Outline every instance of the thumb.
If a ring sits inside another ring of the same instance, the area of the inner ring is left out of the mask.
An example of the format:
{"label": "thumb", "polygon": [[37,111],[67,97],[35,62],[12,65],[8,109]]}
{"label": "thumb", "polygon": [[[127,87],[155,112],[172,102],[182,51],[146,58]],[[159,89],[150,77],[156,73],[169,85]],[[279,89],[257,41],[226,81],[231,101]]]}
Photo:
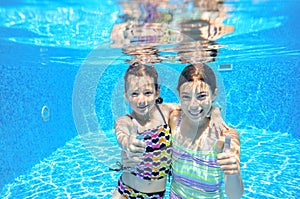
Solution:
{"label": "thumb", "polygon": [[223,152],[230,152],[231,150],[231,145],[230,147],[231,143],[231,136],[230,135],[226,135],[224,145]]}
{"label": "thumb", "polygon": [[132,119],[133,124],[132,129],[132,135],[136,136],[138,133],[138,121],[137,123],[136,119]]}
{"label": "thumb", "polygon": [[224,140],[220,139],[218,139],[216,145],[216,151],[220,153],[223,151],[224,145]]}
{"label": "thumb", "polygon": [[138,132],[138,121],[137,123],[136,119],[132,119],[133,125],[132,132],[133,134],[137,134]]}

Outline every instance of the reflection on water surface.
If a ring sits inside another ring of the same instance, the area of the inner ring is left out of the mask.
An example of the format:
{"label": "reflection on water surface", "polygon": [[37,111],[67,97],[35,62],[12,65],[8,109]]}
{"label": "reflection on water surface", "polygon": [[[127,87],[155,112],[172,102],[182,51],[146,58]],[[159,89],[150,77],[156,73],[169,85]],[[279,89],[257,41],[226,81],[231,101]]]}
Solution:
{"label": "reflection on water surface", "polygon": [[217,39],[226,34],[233,32],[233,26],[224,25],[222,22],[228,15],[227,13],[230,7],[226,6],[223,1],[214,0],[210,1],[199,0],[182,2],[162,1],[134,1],[119,2],[123,13],[120,17],[121,22],[114,25],[111,32],[110,37],[112,41],[111,48],[122,48],[123,53],[133,57],[129,62],[153,63],[162,62],[194,63],[199,62],[210,62],[215,60],[218,54],[218,50],[222,46],[216,42]]}

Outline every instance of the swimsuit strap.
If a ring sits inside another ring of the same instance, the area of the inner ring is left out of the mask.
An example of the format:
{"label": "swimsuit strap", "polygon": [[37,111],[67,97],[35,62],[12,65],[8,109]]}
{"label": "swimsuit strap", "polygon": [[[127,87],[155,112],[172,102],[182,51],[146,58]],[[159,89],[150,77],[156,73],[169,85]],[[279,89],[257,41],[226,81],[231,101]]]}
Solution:
{"label": "swimsuit strap", "polygon": [[176,128],[179,127],[183,118],[184,114],[181,114],[181,115],[177,122],[176,127]]}
{"label": "swimsuit strap", "polygon": [[167,123],[163,114],[161,110],[157,104],[155,104],[156,107],[160,113],[162,117],[165,124],[167,124]]}
{"label": "swimsuit strap", "polygon": [[129,114],[126,114],[126,116],[128,116],[132,121],[133,117]]}

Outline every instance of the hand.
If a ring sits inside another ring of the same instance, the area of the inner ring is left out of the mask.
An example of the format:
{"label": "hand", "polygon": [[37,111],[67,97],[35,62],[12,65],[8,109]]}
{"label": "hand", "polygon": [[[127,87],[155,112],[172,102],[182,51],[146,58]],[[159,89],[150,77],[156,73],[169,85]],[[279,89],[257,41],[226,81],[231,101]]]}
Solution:
{"label": "hand", "polygon": [[133,160],[136,161],[140,162],[142,158],[142,156],[145,150],[145,146],[146,146],[145,142],[142,140],[137,139],[138,133],[138,124],[136,120],[134,119],[132,119],[133,125],[132,131],[128,139],[128,143],[126,153],[128,158]]}
{"label": "hand", "polygon": [[210,112],[209,117],[210,115],[211,120],[209,124],[209,127],[216,130],[218,133],[219,134],[224,131],[228,129],[228,128],[222,117],[220,110],[218,107],[213,106],[211,111]]}
{"label": "hand", "polygon": [[217,162],[220,166],[224,173],[228,175],[237,174],[239,173],[239,161],[237,157],[232,151],[230,146],[231,138],[228,134],[226,137],[222,136],[222,138],[221,139],[217,141],[217,149],[218,151],[222,151],[221,153],[217,155]]}

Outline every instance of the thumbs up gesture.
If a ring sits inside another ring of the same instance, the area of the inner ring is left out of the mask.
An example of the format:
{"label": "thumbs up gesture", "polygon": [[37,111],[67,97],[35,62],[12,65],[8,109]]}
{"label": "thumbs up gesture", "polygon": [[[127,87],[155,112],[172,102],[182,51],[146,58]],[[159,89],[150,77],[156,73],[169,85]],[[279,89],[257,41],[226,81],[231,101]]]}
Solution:
{"label": "thumbs up gesture", "polygon": [[131,130],[129,139],[126,153],[128,157],[129,158],[136,161],[140,161],[145,150],[146,145],[143,139],[142,135],[138,135],[138,122],[135,120],[137,119],[132,119],[132,128]]}
{"label": "thumbs up gesture", "polygon": [[230,175],[239,173],[239,159],[235,153],[233,153],[233,151],[231,147],[231,139],[230,135],[225,135],[227,136],[221,136],[217,141],[217,151],[220,152],[217,156],[217,162],[220,166],[224,173],[225,174]]}

